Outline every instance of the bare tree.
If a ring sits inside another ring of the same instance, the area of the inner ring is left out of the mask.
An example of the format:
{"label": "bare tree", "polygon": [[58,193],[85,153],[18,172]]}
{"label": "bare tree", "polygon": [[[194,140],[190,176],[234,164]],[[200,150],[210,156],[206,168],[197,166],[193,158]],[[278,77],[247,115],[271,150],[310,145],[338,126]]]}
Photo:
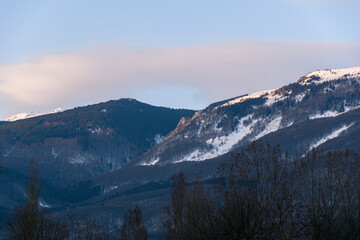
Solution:
{"label": "bare tree", "polygon": [[163,224],[165,228],[165,239],[182,239],[181,237],[183,232],[184,216],[185,195],[186,187],[185,176],[182,170],[178,174],[174,174],[172,178],[171,189],[171,204],[165,207],[165,211],[163,219]]}
{"label": "bare tree", "polygon": [[286,154],[281,153],[279,146],[264,145],[260,142],[253,142],[247,150],[236,154],[232,160],[220,165],[210,188],[206,189],[200,178],[193,184],[186,183],[184,173],[181,171],[173,176],[171,188],[171,203],[165,208],[163,220],[166,239],[320,239],[360,239],[360,161],[357,155],[348,151],[341,151],[325,152],[321,150],[310,151],[303,159],[289,160]]}
{"label": "bare tree", "polygon": [[120,240],[147,240],[147,231],[145,226],[143,225],[142,220],[142,212],[139,206],[136,206],[134,210],[130,210],[125,214],[124,218],[124,222],[122,226],[121,236]]}
{"label": "bare tree", "polygon": [[198,177],[196,181],[189,186],[186,183],[184,174],[181,170],[178,174],[174,174],[172,178],[171,191],[171,203],[165,209],[163,217],[163,225],[165,229],[165,239],[214,239],[215,237],[213,228],[211,228],[212,224],[212,219],[214,216],[216,207],[214,199],[210,196],[208,191],[205,188],[200,177]]}
{"label": "bare tree", "polygon": [[295,237],[297,232],[296,225],[294,217],[296,212],[294,199],[295,189],[293,188],[295,180],[291,173],[292,167],[292,163],[288,160],[286,156],[281,154],[279,146],[273,147],[268,144],[264,146],[261,142],[255,142],[250,145],[248,150],[236,154],[231,162],[225,163],[220,166],[214,178],[213,185],[218,204],[218,214],[215,220],[219,235],[226,239],[289,239]]}
{"label": "bare tree", "polygon": [[28,183],[26,189],[26,200],[25,204],[21,208],[15,209],[13,217],[8,220],[8,230],[9,234],[8,239],[15,240],[40,240],[51,239],[58,240],[65,239],[67,235],[67,229],[65,225],[51,218],[44,213],[40,212],[39,208],[40,186],[38,179],[38,169],[36,163],[32,160],[29,166],[29,178]]}
{"label": "bare tree", "polygon": [[301,168],[298,172],[300,176],[299,180],[302,186],[299,201],[303,202],[302,221],[305,236],[309,236],[313,239],[360,239],[360,162],[358,156],[348,151],[343,151],[325,152],[321,150],[312,150],[301,162]]}

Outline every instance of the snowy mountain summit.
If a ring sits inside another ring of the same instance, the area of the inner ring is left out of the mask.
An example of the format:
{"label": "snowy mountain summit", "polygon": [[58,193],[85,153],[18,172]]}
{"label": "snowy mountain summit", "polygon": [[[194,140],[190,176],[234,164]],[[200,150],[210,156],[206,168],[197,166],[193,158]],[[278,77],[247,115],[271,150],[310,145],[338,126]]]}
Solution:
{"label": "snowy mountain summit", "polygon": [[342,79],[359,78],[360,76],[360,67],[352,67],[354,68],[336,69],[332,69],[320,70],[312,72],[306,75],[306,76],[299,80],[299,84],[307,85],[310,84],[320,84],[328,81],[332,81]]}
{"label": "snowy mountain summit", "polygon": [[[32,111],[28,112],[30,113],[20,113],[12,116],[4,120],[5,121],[11,122],[19,120],[26,119],[43,115],[47,115],[45,114],[37,114]],[[51,114],[58,113],[64,111],[60,108],[57,108],[52,111],[46,114]]]}
{"label": "snowy mountain summit", "polygon": [[57,108],[52,111],[48,113],[51,114],[62,112],[64,110],[61,108]]}
{"label": "snowy mountain summit", "polygon": [[20,113],[12,116],[4,120],[7,121],[11,122],[23,119],[25,119],[38,116],[40,115],[38,114],[33,113],[33,111],[28,112],[30,113]]}

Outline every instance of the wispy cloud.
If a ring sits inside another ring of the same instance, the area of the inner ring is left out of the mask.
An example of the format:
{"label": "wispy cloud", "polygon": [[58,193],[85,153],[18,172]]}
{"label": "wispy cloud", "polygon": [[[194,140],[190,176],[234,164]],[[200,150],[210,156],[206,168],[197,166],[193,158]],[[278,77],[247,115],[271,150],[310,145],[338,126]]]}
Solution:
{"label": "wispy cloud", "polygon": [[[336,43],[280,42],[244,42],[239,43],[186,47],[152,48],[127,48],[119,44],[89,53],[39,56],[29,61],[0,65],[0,104],[3,112],[11,113],[31,108],[46,110],[57,106],[70,107],[80,103],[91,103],[108,99],[135,96],[137,91],[160,86],[174,86],[179,85],[199,89],[195,97],[205,99],[209,102],[259,90],[279,87],[285,84],[296,81],[300,76],[310,71],[322,68],[335,68],[360,66],[360,44]],[[177,95],[171,96],[181,103],[182,95],[180,91]]]}

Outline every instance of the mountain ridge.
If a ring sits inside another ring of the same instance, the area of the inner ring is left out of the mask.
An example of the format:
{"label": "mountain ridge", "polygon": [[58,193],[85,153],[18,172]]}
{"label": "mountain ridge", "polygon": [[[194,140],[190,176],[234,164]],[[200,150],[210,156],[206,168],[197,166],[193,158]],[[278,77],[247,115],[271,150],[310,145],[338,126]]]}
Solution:
{"label": "mountain ridge", "polygon": [[[159,213],[169,199],[171,175],[182,169],[190,181],[201,175],[205,181],[209,181],[220,164],[230,160],[233,154],[243,150],[254,140],[259,140],[273,145],[280,144],[282,151],[287,152],[290,158],[300,157],[312,147],[335,150],[339,147],[352,149],[360,154],[360,74],[360,68],[352,68],[348,70],[321,70],[309,73],[296,81],[278,89],[267,90],[232,98],[214,103],[200,111],[172,109],[152,106],[135,100],[123,99],[77,108],[59,113],[41,116],[13,122],[0,122],[0,145],[5,171],[11,172],[0,176],[8,180],[13,176],[12,187],[20,191],[8,194],[5,202],[0,202],[0,209],[2,213],[17,205],[23,197],[21,187],[24,183],[29,156],[39,157],[40,176],[46,187],[42,196],[42,202],[50,207],[59,216],[66,217],[70,215],[117,219],[136,203],[143,208],[146,225],[152,229],[160,218]],[[0,186],[0,194],[6,194],[11,186]],[[35,154],[28,149],[35,149]]]}
{"label": "mountain ridge", "polygon": [[[182,109],[177,110],[163,107],[157,107],[131,99],[120,99],[73,109],[53,114],[44,115],[12,122],[6,122],[0,125],[0,149],[4,163],[15,168],[22,165],[23,172],[26,173],[26,165],[29,157],[37,159],[40,167],[47,166],[52,169],[51,173],[43,172],[47,175],[55,175],[64,180],[64,174],[69,175],[73,171],[62,172],[58,168],[70,169],[75,168],[78,172],[74,177],[89,177],[105,171],[113,170],[120,167],[133,158],[157,144],[167,133],[174,129],[183,116],[192,116],[195,111]],[[82,172],[87,174],[78,174]]]}
{"label": "mountain ridge", "polygon": [[360,97],[358,89],[360,89],[360,68],[350,68],[346,69],[321,70],[309,73],[295,82],[278,89],[262,91],[232,99],[228,101],[197,112],[192,119],[171,132],[162,143],[143,155],[138,164],[150,165],[181,162],[186,161],[203,161],[226,153],[238,145],[245,145],[283,128],[287,128],[297,122],[307,121],[313,119],[337,116],[360,107]]}
{"label": "mountain ridge", "polygon": [[48,113],[42,114],[37,114],[32,111],[31,111],[28,113],[22,113],[16,114],[2,121],[6,122],[11,122],[26,119],[41,116],[45,115],[58,113],[63,111],[64,110],[60,108],[56,108]]}

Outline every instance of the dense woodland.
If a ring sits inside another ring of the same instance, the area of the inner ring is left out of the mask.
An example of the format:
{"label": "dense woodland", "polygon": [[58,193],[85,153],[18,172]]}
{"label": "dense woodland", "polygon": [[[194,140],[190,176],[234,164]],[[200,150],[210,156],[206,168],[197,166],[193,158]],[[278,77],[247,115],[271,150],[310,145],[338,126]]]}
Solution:
{"label": "dense woodland", "polygon": [[[231,160],[220,165],[210,184],[204,183],[200,176],[195,182],[187,182],[184,174],[181,170],[172,177],[171,186],[171,200],[161,214],[161,238],[166,239],[354,239],[360,239],[360,158],[349,150],[327,152],[315,149],[295,161],[287,158],[287,154],[280,151],[280,147],[254,142],[245,150],[233,156]],[[29,178],[26,203],[20,208],[16,209],[7,222],[7,239],[141,239],[148,239],[147,230],[142,221],[142,210],[137,206],[126,213],[120,226],[115,223],[104,224],[91,219],[57,219],[49,213],[40,210],[39,205],[40,188],[36,163],[31,163],[29,169]]]}

